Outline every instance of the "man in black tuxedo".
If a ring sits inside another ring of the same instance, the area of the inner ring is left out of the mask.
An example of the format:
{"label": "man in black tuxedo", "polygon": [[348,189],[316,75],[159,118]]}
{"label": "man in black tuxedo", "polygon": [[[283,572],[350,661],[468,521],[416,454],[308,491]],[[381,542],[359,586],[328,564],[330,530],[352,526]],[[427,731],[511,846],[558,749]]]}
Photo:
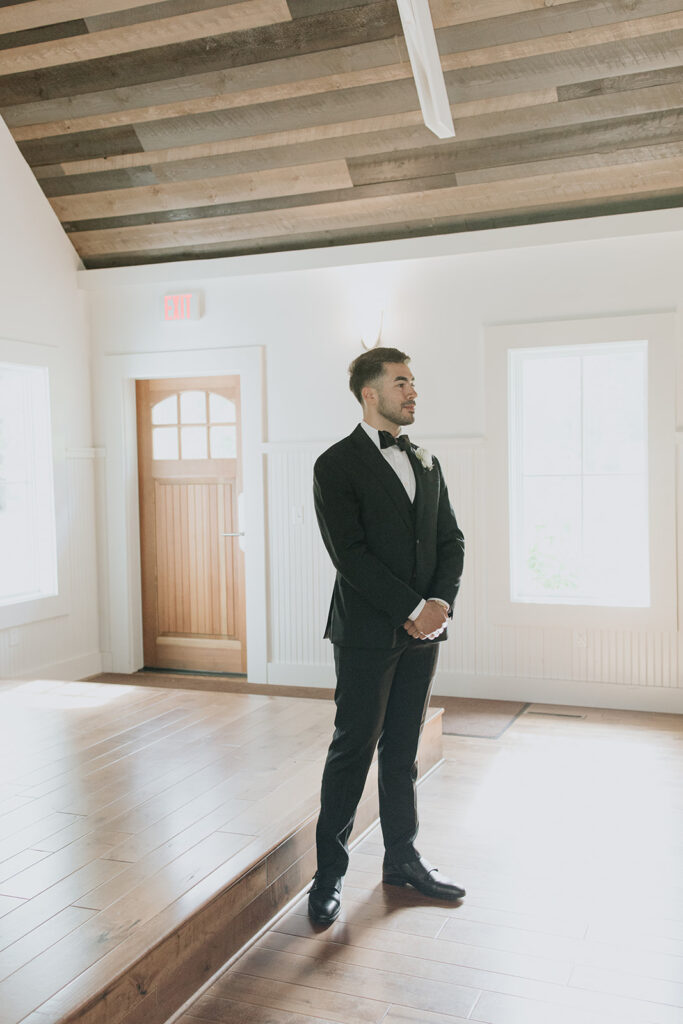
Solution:
{"label": "man in black tuxedo", "polygon": [[410,884],[428,897],[457,900],[466,893],[431,866],[414,848],[418,825],[416,803],[417,751],[438,655],[462,576],[464,543],[438,462],[400,433],[401,427],[414,423],[416,392],[407,354],[391,348],[375,348],[358,357],[350,366],[350,388],[363,407],[363,420],[350,435],[328,449],[315,463],[314,498],[321,534],[337,572],[325,635],[333,642],[337,681],[335,729],[322,778],[321,807],[316,834],[318,866],[309,895],[309,915],[315,923],[329,924],[340,914],[342,881],[349,862],[348,841],[376,744],[378,748],[380,815],[385,851],[382,881],[395,885]]}

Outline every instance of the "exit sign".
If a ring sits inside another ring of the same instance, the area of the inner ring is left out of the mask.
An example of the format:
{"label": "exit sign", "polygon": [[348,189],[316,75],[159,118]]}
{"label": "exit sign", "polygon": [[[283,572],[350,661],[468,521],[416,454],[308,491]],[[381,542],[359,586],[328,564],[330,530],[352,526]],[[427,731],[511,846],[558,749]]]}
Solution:
{"label": "exit sign", "polygon": [[184,293],[166,294],[163,301],[164,320],[168,322],[173,321],[177,321],[196,320],[200,318],[200,292],[182,292]]}

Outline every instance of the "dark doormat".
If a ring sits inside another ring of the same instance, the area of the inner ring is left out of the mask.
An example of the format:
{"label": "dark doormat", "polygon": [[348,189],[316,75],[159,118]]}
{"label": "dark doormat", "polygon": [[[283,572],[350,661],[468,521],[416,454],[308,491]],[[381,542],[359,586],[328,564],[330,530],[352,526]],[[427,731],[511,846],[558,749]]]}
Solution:
{"label": "dark doormat", "polygon": [[457,735],[484,738],[499,738],[529,704],[525,702],[438,696],[434,694],[431,699],[431,707],[444,707],[443,726],[443,733],[447,735]]}

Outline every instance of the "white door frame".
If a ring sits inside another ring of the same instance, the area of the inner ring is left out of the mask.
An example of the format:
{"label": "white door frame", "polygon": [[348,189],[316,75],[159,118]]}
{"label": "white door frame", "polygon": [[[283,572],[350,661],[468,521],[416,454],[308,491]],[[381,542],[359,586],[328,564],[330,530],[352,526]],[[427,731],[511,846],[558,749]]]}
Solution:
{"label": "white door frame", "polygon": [[105,456],[105,498],[99,517],[105,532],[103,586],[108,606],[109,645],[110,655],[104,657],[109,671],[131,673],[143,667],[142,610],[135,379],[239,375],[241,388],[244,501],[246,611],[247,629],[247,677],[250,682],[267,682],[267,601],[263,445],[265,441],[264,350],[259,346],[129,354],[110,354],[103,356],[98,390],[102,404]]}

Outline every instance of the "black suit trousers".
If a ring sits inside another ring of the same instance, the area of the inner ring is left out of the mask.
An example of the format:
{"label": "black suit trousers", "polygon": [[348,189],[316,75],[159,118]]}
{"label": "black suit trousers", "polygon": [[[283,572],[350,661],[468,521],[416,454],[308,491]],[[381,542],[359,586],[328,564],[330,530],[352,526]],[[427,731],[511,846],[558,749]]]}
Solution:
{"label": "black suit trousers", "polygon": [[376,746],[378,754],[380,819],[385,849],[392,860],[400,863],[415,858],[414,841],[419,830],[416,802],[417,752],[438,656],[438,645],[406,637],[407,643],[393,649],[365,649],[333,645],[337,677],[335,730],[324,768],[321,791],[321,807],[316,833],[318,873],[344,876],[349,863],[348,844],[356,812]]}

